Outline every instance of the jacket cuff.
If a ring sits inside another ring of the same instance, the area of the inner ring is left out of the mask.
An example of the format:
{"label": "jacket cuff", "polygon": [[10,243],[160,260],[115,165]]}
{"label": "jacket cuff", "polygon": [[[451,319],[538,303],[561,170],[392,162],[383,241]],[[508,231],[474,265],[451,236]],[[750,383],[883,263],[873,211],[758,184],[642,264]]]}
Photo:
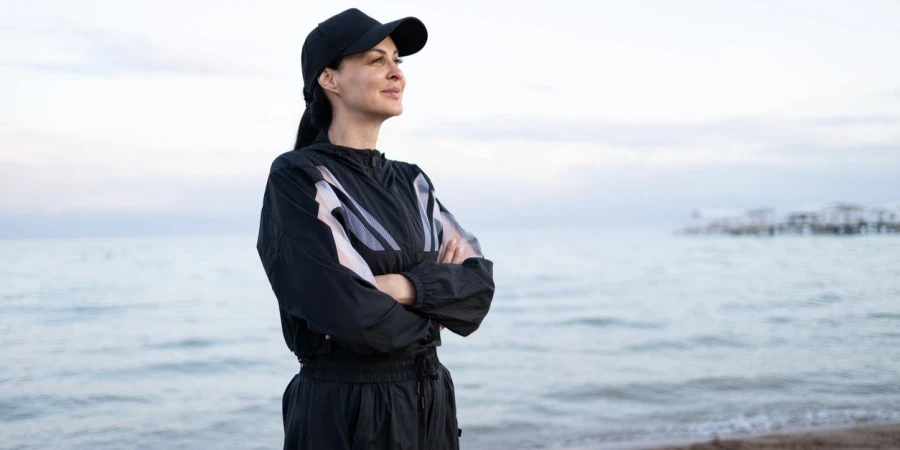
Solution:
{"label": "jacket cuff", "polygon": [[412,272],[404,272],[400,273],[411,281],[414,287],[415,291],[415,298],[413,304],[409,306],[410,309],[415,310],[421,310],[423,303],[425,295],[425,289],[422,281],[420,277],[416,274]]}

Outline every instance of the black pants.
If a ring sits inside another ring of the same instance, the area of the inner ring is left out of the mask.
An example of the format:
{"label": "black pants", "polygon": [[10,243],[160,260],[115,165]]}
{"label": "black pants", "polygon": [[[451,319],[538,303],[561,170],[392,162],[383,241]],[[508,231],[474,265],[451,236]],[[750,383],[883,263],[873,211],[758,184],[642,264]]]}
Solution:
{"label": "black pants", "polygon": [[286,388],[283,398],[283,415],[285,435],[284,449],[341,450],[459,450],[459,432],[457,420],[454,387],[449,371],[439,362],[434,347],[398,355],[368,357],[318,357],[305,362]]}

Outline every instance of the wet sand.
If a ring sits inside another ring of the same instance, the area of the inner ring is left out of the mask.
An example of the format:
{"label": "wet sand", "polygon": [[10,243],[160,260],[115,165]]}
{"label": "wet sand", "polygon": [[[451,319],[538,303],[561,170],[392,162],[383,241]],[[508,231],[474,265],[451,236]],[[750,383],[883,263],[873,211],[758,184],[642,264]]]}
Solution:
{"label": "wet sand", "polygon": [[797,433],[776,434],[763,436],[742,438],[722,439],[688,445],[647,447],[656,450],[740,450],[809,449],[852,449],[856,450],[881,449],[900,449],[900,424],[892,424],[841,429],[816,431]]}
{"label": "wet sand", "polygon": [[566,450],[777,450],[834,449],[850,450],[895,449],[900,450],[900,423],[837,428],[833,428],[761,435],[735,436],[705,441],[669,441],[655,440],[609,443],[587,446],[566,447]]}

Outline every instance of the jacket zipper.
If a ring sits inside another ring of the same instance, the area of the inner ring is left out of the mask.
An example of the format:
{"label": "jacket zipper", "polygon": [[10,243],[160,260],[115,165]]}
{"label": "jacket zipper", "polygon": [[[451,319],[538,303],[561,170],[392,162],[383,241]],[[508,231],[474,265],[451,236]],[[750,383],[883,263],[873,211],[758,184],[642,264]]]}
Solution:
{"label": "jacket zipper", "polygon": [[[396,207],[401,210],[403,218],[403,228],[407,238],[398,243],[402,246],[402,242],[409,242],[412,251],[418,251],[418,244],[416,241],[412,223],[416,224],[418,230],[419,218],[415,216],[415,222],[410,215],[407,205],[400,191],[395,183],[391,183],[391,187],[386,189],[391,192]],[[371,175],[374,180],[376,185],[383,186],[374,170],[378,167],[378,158],[376,155],[375,150],[371,150],[368,157],[369,161],[365,166],[367,170]],[[416,196],[413,200],[418,209],[418,199]]]}

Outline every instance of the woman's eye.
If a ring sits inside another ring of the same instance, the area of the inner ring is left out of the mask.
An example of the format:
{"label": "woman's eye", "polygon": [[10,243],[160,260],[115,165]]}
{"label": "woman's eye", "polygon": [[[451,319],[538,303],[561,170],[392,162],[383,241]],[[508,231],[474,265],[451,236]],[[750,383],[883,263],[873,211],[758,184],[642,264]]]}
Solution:
{"label": "woman's eye", "polygon": [[[372,61],[372,63],[376,63],[379,64],[384,62],[384,57],[382,56],[383,57],[378,57],[378,58]],[[398,58],[394,59],[394,62],[399,65],[399,64],[403,63],[403,59],[401,58]]]}

